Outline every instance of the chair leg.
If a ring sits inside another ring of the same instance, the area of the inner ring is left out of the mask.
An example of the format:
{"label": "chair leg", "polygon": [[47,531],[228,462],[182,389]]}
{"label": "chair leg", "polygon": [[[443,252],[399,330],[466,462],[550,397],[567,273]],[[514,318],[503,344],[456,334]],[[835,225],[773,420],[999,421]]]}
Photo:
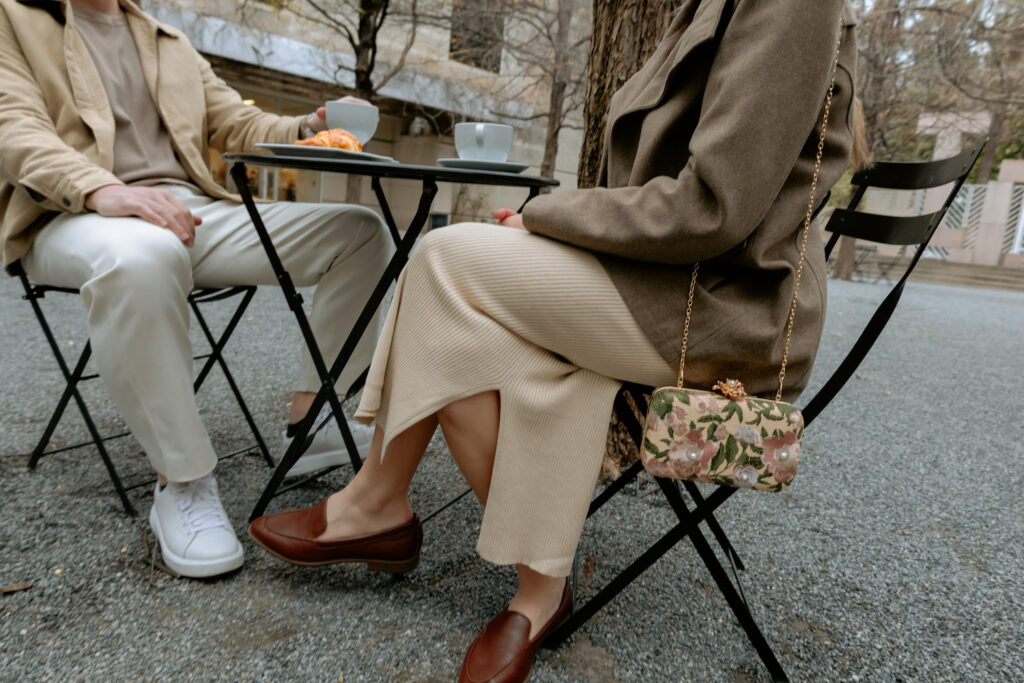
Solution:
{"label": "chair leg", "polygon": [[645,552],[607,584],[601,591],[576,611],[565,624],[556,629],[544,644],[546,648],[556,647],[575,632],[605,605],[687,535],[694,528],[728,498],[731,491],[720,487],[708,498],[703,506],[691,514],[691,519],[686,522],[680,522],[650,547]]}
{"label": "chair leg", "polygon": [[91,356],[91,346],[88,342],[80,355],[75,367],[70,376],[65,376],[66,385],[61,397],[41,437],[32,453],[28,465],[28,469],[35,469],[47,446],[73,394],[73,390],[83,375],[86,364]]}
{"label": "chair leg", "polygon": [[643,470],[643,465],[639,461],[634,463],[614,481],[592,500],[587,516],[587,519],[594,514],[618,492],[631,482],[636,479]]}
{"label": "chair leg", "polygon": [[198,303],[190,299],[191,306],[202,331],[211,347],[211,352],[199,374],[194,385],[194,390],[198,391],[214,363],[219,365],[225,377],[239,407],[256,441],[257,446],[268,467],[274,467],[274,462],[251,413],[223,357],[223,349],[248,306],[255,292],[255,288],[247,290],[243,298],[219,339],[215,339],[209,326],[201,312]]}
{"label": "chair leg", "polygon": [[543,644],[544,648],[554,648],[559,646],[611,600],[686,536],[686,527],[681,523],[674,527],[611,581],[596,595],[575,611],[565,623],[553,632]]}
{"label": "chair leg", "polygon": [[[745,567],[725,533],[714,516],[709,516],[707,520],[707,524],[723,551],[737,570],[744,571]],[[698,507],[704,502],[704,498],[695,483],[686,481],[684,485],[689,495]]]}
{"label": "chair leg", "polygon": [[[643,427],[637,419],[635,414],[624,397],[624,392],[628,390],[641,413],[648,411],[648,404],[642,387],[635,385],[625,385],[624,389],[615,397],[615,409],[632,439],[639,449],[643,448]],[[723,551],[737,569],[743,571],[745,567],[714,516],[709,514],[706,521],[708,525]],[[698,506],[702,504],[704,500],[695,484],[686,481],[687,492]],[[621,476],[636,476],[631,469]],[[597,507],[602,506],[606,500],[601,500]],[[590,515],[596,510],[593,503]]]}
{"label": "chair leg", "polygon": [[675,481],[658,477],[657,481],[681,523],[686,525],[690,539],[698,553],[756,651],[774,681],[787,681],[788,679],[782,667],[757,624],[745,601],[732,583],[697,524],[692,522],[694,515],[687,507]]}
{"label": "chair leg", "polygon": [[137,511],[131,503],[121,479],[104,445],[103,439],[94,423],[82,397],[76,387],[72,387],[73,396],[103,462],[106,467],[111,480],[126,512],[130,515],[137,516]]}
{"label": "chair leg", "polygon": [[[69,370],[65,359],[38,302],[39,297],[34,294],[26,277],[21,275],[26,292],[25,298],[29,301],[55,358],[67,384],[65,393],[69,392],[74,399],[91,437],[107,470],[116,492],[126,512],[135,517],[137,512],[131,503],[121,479],[104,445],[102,437],[93,421],[86,405],[76,386],[82,375],[86,362],[91,354],[91,340],[87,342],[73,374]],[[44,448],[61,415],[56,412],[47,428],[50,432],[43,443]],[[37,463],[42,454],[34,452],[30,460],[30,464]]]}

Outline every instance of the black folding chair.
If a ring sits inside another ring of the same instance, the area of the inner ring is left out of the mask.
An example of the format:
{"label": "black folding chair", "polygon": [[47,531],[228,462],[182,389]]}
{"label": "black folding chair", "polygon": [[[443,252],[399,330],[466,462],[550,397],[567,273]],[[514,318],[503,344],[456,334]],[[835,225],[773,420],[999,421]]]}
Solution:
{"label": "black folding chair", "polygon": [[[126,512],[135,516],[137,512],[128,497],[127,491],[150,484],[156,479],[151,477],[127,486],[123,482],[105,446],[105,442],[129,436],[127,431],[107,436],[101,435],[78,388],[79,383],[98,378],[97,374],[84,374],[91,355],[91,339],[87,341],[73,368],[70,368],[44,314],[39,302],[48,293],[80,294],[78,289],[34,284],[30,281],[19,263],[15,263],[13,269],[21,281],[25,292],[23,298],[29,301],[65,380],[65,387],[46,427],[30,457],[28,467],[34,470],[42,457],[91,445],[96,447]],[[215,365],[220,367],[254,437],[256,443],[220,457],[221,460],[257,449],[271,468],[274,463],[253,418],[223,357],[223,349],[244,314],[256,291],[254,286],[194,290],[187,299],[210,348],[210,352],[193,356],[194,360],[205,360],[193,384],[194,391],[198,391]],[[45,450],[69,403],[73,398],[90,434],[89,440],[58,448]],[[239,296],[243,297],[219,337],[215,336],[201,310],[199,305]]]}
{"label": "black folding chair", "polygon": [[[849,379],[869,351],[894,311],[909,276],[984,147],[984,142],[952,158],[924,163],[878,163],[872,169],[854,174],[851,183],[857,188],[847,208],[835,210],[826,227],[831,235],[826,247],[827,258],[841,235],[887,244],[918,245],[915,254],[900,279],[876,310],[847,356],[823,386],[802,410],[806,425],[810,425]],[[691,508],[683,497],[677,480],[656,478],[656,482],[678,519],[678,523],[581,607],[544,644],[548,647],[557,647],[658,559],[684,538],[689,538],[773,679],[788,680],[782,667],[756,622],[743,592],[738,573],[745,567],[713,514],[737,489],[719,486],[705,497],[694,483],[686,482],[682,485],[695,507]],[[955,183],[940,211],[922,216],[896,217],[861,212],[857,207],[869,187],[903,190],[915,190],[942,186],[948,183]],[[627,400],[627,393],[634,401],[640,415],[646,414],[647,400],[654,388],[627,383],[616,399],[615,408],[637,446],[641,447],[643,426]],[[638,461],[593,499],[588,518],[641,473],[643,465]],[[706,524],[731,568],[733,583],[701,528],[700,523]]]}

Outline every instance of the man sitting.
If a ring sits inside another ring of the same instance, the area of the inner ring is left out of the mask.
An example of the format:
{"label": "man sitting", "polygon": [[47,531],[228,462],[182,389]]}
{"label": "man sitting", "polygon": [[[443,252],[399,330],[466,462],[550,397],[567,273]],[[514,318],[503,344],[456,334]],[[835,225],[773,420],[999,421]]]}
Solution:
{"label": "man sitting", "polygon": [[[240,567],[244,553],[220,502],[213,474],[217,459],[194,400],[187,296],[193,288],[276,284],[276,279],[243,205],[215,182],[208,167],[208,147],[224,152],[251,151],[256,142],[287,143],[325,128],[322,108],[306,117],[278,117],[248,105],[220,79],[180,32],[157,22],[126,0],[0,0],[0,257],[8,271],[17,260],[34,282],[81,289],[98,370],[133,434],[139,439],[159,477],[149,520],[168,566],[188,577],[212,576]],[[350,205],[274,203],[260,209],[283,262],[298,286],[316,286],[310,322],[326,359],[335,356],[389,259],[391,243],[382,220],[369,209]],[[322,430],[292,474],[348,460],[338,429]],[[294,424],[303,418],[320,383],[306,350],[289,419]],[[368,364],[377,335],[374,327],[365,335],[337,386],[346,390]],[[356,442],[368,449],[371,430],[352,422]]]}

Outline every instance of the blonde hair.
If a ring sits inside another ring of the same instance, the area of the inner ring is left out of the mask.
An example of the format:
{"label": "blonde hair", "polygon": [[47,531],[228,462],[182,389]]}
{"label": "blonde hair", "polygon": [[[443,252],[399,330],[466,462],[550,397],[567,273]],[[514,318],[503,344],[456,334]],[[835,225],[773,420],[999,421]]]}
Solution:
{"label": "blonde hair", "polygon": [[865,170],[873,165],[870,142],[867,130],[867,123],[862,102],[859,97],[854,97],[852,119],[853,144],[852,148],[851,167],[856,171]]}

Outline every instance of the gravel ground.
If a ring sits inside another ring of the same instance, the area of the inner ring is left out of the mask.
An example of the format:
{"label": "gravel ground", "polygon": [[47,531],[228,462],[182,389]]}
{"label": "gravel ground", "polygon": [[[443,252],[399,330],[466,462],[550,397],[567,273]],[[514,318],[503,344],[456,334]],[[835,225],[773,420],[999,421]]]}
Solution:
{"label": "gravel ground", "polygon": [[[1024,521],[1020,379],[1023,369],[1024,295],[911,284],[897,315],[854,380],[808,432],[800,474],[791,490],[777,495],[739,493],[717,515],[748,566],[744,586],[759,621],[791,677],[798,680],[1021,681],[1021,644],[1024,640]],[[30,589],[0,596],[0,680],[205,680],[414,681],[454,680],[469,640],[512,594],[512,571],[482,563],[473,550],[481,512],[477,502],[463,502],[428,524],[421,567],[397,580],[354,567],[297,568],[275,560],[243,538],[248,558],[242,571],[213,581],[178,580],[150,568],[142,538],[145,521],[123,515],[95,451],[85,448],[47,458],[31,473],[25,461],[59,393],[62,382],[16,280],[0,277],[0,415],[0,587],[32,582]],[[767,680],[765,671],[691,547],[685,541],[590,622],[566,647],[540,656],[534,681]],[[268,441],[275,444],[297,362],[295,327],[277,290],[262,290],[229,347],[228,359]],[[585,530],[579,557],[593,559],[593,575],[580,585],[590,595],[674,519],[647,482],[608,506]],[[829,314],[814,385],[838,362],[885,289],[874,284],[832,283]],[[239,531],[270,471],[253,455],[223,462],[218,474],[225,504]],[[247,429],[216,372],[200,399],[217,451],[225,453],[245,445]],[[427,512],[464,486],[441,440],[437,438],[414,483],[414,506]],[[72,352],[82,347],[85,317],[76,298],[56,294],[46,299],[58,339]],[[115,461],[130,481],[147,473],[136,443],[125,438],[112,444]],[[350,476],[345,470],[275,503],[297,506],[316,502]],[[121,426],[103,388],[94,382],[85,394],[103,431]],[[85,437],[84,425],[70,410],[55,439],[66,444]],[[132,494],[141,511],[148,511],[149,493]],[[228,306],[214,304],[213,321],[224,320]]]}

